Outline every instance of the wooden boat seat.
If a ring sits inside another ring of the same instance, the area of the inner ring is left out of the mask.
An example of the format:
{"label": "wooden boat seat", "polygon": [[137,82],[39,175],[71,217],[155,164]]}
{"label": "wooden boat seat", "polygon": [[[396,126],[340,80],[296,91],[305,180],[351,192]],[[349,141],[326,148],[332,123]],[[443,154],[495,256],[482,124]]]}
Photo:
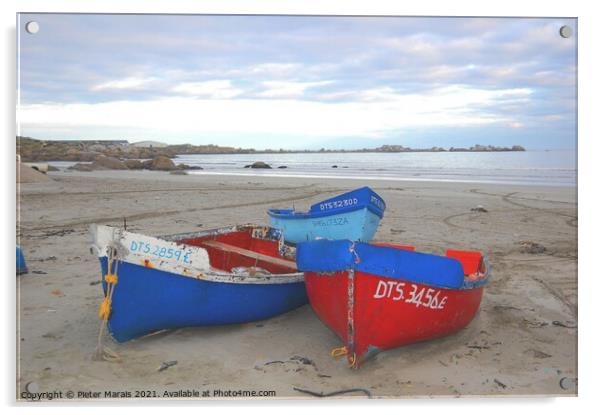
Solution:
{"label": "wooden boat seat", "polygon": [[259,253],[249,250],[232,245],[217,241],[213,240],[207,240],[201,242],[201,246],[205,246],[217,249],[224,251],[236,253],[241,255],[262,261],[285,267],[289,268],[297,272],[296,262]]}

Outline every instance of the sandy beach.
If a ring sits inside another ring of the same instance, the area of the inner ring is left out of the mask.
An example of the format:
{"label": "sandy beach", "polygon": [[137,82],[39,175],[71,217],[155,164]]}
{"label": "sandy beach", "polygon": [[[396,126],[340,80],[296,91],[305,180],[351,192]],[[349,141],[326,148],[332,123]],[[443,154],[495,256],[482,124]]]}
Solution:
{"label": "sandy beach", "polygon": [[[508,395],[576,395],[577,359],[577,214],[576,188],[464,183],[196,175],[176,176],[163,172],[101,171],[97,172],[52,172],[49,182],[20,184],[20,240],[30,272],[18,277],[18,328],[17,399],[28,382],[35,382],[39,391],[101,392],[110,391],[156,391],[157,395],[184,390],[238,390],[275,391],[277,398],[312,398],[292,388],[326,393],[349,388],[364,388],[376,397]],[[387,210],[374,239],[415,245],[418,250],[442,254],[446,248],[480,250],[489,256],[493,277],[485,292],[480,311],[468,327],[451,336],[383,352],[356,371],[349,370],[346,361],[332,358],[329,351],[343,344],[316,316],[309,305],[271,319],[241,325],[179,329],[120,344],[105,338],[105,343],[121,357],[117,362],[93,361],[100,323],[96,313],[102,297],[99,263],[89,251],[88,225],[95,223],[121,226],[125,216],[129,230],[150,235],[173,234],[242,223],[267,223],[266,209],[273,207],[307,208],[313,202],[368,184],[387,201]],[[525,241],[546,247],[542,253],[525,252]],[[158,371],[163,362],[178,361],[166,370]],[[361,391],[340,397],[365,397]],[[470,211],[481,204],[488,212]]]}

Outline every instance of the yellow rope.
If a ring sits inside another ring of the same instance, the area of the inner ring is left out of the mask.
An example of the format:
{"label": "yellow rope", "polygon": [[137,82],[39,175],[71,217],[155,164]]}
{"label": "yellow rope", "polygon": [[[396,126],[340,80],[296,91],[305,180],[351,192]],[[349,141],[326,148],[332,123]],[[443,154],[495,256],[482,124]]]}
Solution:
{"label": "yellow rope", "polygon": [[102,320],[108,320],[111,310],[111,305],[108,297],[105,297],[100,305],[98,313],[99,318]]}
{"label": "yellow rope", "polygon": [[107,273],[105,276],[105,281],[109,284],[111,284],[116,285],[118,281],[118,277],[116,274],[112,273]]}
{"label": "yellow rope", "polygon": [[344,356],[348,353],[347,347],[345,346],[341,346],[343,347],[334,348],[331,352],[331,356],[335,358],[338,358]]}
{"label": "yellow rope", "polygon": [[339,358],[348,355],[349,367],[353,368],[355,366],[356,362],[356,353],[351,353],[353,354],[349,355],[349,351],[347,347],[345,346],[344,346],[332,349],[331,354],[331,356],[335,358]]}
{"label": "yellow rope", "polygon": [[353,353],[351,358],[349,360],[349,367],[353,369],[356,363],[356,355],[357,354]]}
{"label": "yellow rope", "polygon": [[97,349],[95,355],[98,360],[116,361],[120,360],[118,355],[110,349],[102,344],[103,333],[111,313],[111,306],[112,298],[118,279],[117,271],[118,261],[114,268],[113,266],[113,256],[114,252],[111,248],[107,256],[107,273],[104,278],[107,284],[106,292],[99,308],[98,315],[101,320],[101,324],[99,332]]}

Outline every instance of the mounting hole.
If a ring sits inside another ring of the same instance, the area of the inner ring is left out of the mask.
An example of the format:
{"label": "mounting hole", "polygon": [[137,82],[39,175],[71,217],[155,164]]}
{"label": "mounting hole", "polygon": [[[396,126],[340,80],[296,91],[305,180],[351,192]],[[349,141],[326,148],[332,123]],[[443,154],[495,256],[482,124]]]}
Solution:
{"label": "mounting hole", "polygon": [[27,23],[26,22],[25,28],[28,33],[32,34],[36,34],[39,30],[39,24],[35,21],[31,21]]}
{"label": "mounting hole", "polygon": [[573,31],[571,27],[566,25],[565,25],[561,27],[559,31],[560,36],[564,38],[570,38],[572,35]]}
{"label": "mounting hole", "polygon": [[37,383],[35,382],[28,382],[25,386],[25,390],[30,393],[35,393],[39,392],[39,387]]}

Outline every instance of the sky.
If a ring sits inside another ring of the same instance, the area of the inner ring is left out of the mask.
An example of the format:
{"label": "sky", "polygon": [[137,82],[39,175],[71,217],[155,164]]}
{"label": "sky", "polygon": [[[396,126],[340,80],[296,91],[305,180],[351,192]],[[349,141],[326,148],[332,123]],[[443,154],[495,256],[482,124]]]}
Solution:
{"label": "sky", "polygon": [[[261,149],[374,148],[388,143],[417,148],[470,146],[478,143],[502,146],[522,145],[528,149],[568,149],[576,147],[576,19],[544,18],[472,18],[149,15],[21,14],[18,19],[18,134],[43,139],[125,139],[131,141],[154,140],[174,144],[210,144]],[[25,31],[26,22],[37,21],[40,30],[33,35]],[[573,28],[573,36],[564,39],[558,31],[564,24]]]}

